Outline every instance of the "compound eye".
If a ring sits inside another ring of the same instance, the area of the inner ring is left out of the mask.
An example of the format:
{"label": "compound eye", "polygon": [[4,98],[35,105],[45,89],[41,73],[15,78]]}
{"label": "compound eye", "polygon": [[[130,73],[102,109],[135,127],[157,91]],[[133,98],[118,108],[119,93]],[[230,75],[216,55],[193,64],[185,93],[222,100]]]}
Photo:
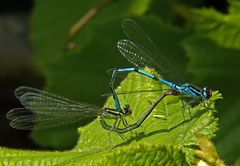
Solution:
{"label": "compound eye", "polygon": [[126,104],[124,108],[125,113],[127,114],[131,114],[131,110],[129,104]]}
{"label": "compound eye", "polygon": [[209,99],[212,95],[212,94],[211,90],[207,87],[204,87],[202,91],[202,94],[205,99]]}

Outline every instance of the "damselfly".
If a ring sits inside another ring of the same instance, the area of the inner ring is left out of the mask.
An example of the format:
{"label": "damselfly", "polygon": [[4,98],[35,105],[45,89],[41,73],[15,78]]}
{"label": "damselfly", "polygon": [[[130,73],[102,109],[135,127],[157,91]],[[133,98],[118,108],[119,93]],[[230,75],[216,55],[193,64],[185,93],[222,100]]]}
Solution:
{"label": "damselfly", "polygon": [[[80,122],[88,118],[94,118],[98,117],[103,128],[107,130],[116,132],[120,134],[130,131],[138,127],[142,123],[144,119],[139,119],[135,124],[128,126],[127,122],[125,117],[131,114],[131,110],[130,110],[128,105],[125,106],[124,111],[120,112],[113,108],[100,108],[96,106],[82,102],[73,101],[63,97],[44,91],[30,87],[24,86],[19,86],[15,91],[15,96],[19,99],[24,108],[15,108],[11,110],[7,113],[6,117],[11,120],[10,125],[11,127],[22,130],[36,130],[64,126]],[[155,107],[165,96],[169,95],[169,92],[165,92],[150,106],[146,113],[150,114],[150,113]],[[107,124],[106,119],[114,119],[115,121],[113,125]],[[125,128],[120,128],[117,126],[122,122]]]}
{"label": "damselfly", "polygon": [[102,127],[111,130],[105,121],[106,118],[115,119],[117,124],[119,117],[126,126],[126,121],[124,117],[131,114],[131,111],[126,108],[124,114],[112,108],[100,108],[96,106],[82,102],[77,102],[51,93],[30,87],[24,86],[19,86],[15,91],[15,95],[20,101],[24,108],[15,108],[11,110],[7,113],[6,117],[11,120],[10,125],[14,128],[24,130],[28,130],[52,128],[60,126],[64,126],[72,124],[83,121],[87,118],[94,118],[99,117]]}
{"label": "damselfly", "polygon": [[[110,85],[114,100],[114,103],[117,110],[121,110],[121,106],[114,88],[114,80],[117,74],[117,73],[121,73],[136,72],[159,82],[168,86],[173,92],[193,98],[193,102],[201,100],[205,100],[209,99],[212,95],[211,90],[207,87],[200,89],[188,83],[179,84],[179,85],[175,83],[171,80],[167,80],[174,70],[170,72],[165,72],[173,69],[167,62],[165,58],[152,41],[148,36],[137,23],[130,19],[124,19],[122,22],[122,28],[127,36],[130,40],[126,39],[118,41],[117,45],[118,49],[123,56],[131,63],[136,67],[132,68],[122,68],[114,69],[112,74],[112,78],[110,82]],[[161,74],[162,78],[157,77],[142,70],[146,67],[152,68],[156,70]],[[156,64],[154,60],[149,56],[156,55],[161,59],[163,64],[161,65]]]}

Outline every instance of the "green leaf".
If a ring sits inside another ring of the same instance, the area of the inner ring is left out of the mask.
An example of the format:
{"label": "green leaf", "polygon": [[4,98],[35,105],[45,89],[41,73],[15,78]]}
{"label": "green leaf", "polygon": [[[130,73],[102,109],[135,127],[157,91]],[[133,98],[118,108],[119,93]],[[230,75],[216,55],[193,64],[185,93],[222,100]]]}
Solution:
{"label": "green leaf", "polygon": [[199,32],[205,35],[206,35],[213,40],[223,47],[227,48],[231,48],[240,49],[239,44],[240,46],[240,21],[239,23],[240,17],[239,11],[240,9],[240,3],[239,1],[231,0],[229,5],[229,12],[226,14],[221,13],[213,9],[206,8],[200,9],[194,9],[193,11],[195,24],[193,25],[196,29]]}
{"label": "green leaf", "polygon": [[[234,88],[239,85],[240,81],[240,77],[236,77],[240,71],[239,64],[240,66],[240,51],[232,49],[226,49],[221,47],[214,42],[210,39],[201,35],[194,35],[189,37],[182,42],[182,46],[183,46],[189,59],[188,71],[194,76],[191,82],[202,83],[207,83],[207,86],[212,87],[218,89],[226,95],[231,95],[231,97],[237,97],[240,92],[239,89]],[[221,84],[218,82],[221,81]]]}
{"label": "green leaf", "polygon": [[[141,144],[124,147],[111,151],[113,152],[107,151],[105,154],[99,153],[96,155],[93,154],[89,156],[84,155],[84,153],[71,151],[65,152],[43,152],[16,150],[12,150],[5,148],[0,148],[0,164],[4,166],[7,165],[19,165],[17,166],[25,165],[23,166],[32,165],[112,165],[117,163],[118,165],[127,164],[150,165],[154,163],[157,165],[190,165],[186,161],[186,157],[184,152],[178,147],[173,147],[169,145],[165,146],[161,145],[150,144],[146,143],[147,144]],[[144,153],[138,153],[141,152],[146,152]]]}
{"label": "green leaf", "polygon": [[[187,119],[183,122],[183,116],[181,110],[181,106],[182,104],[179,98],[175,96],[169,96],[159,103],[151,115],[162,115],[166,117],[167,120],[157,119],[151,116],[146,119],[141,127],[131,132],[124,134],[125,143],[118,134],[112,132],[110,137],[114,145],[126,144],[130,142],[137,143],[144,143],[148,142],[162,144],[169,144],[182,147],[190,156],[192,155],[191,148],[186,148],[186,146],[191,146],[196,144],[196,140],[194,136],[194,132],[200,132],[206,135],[210,138],[214,136],[217,129],[216,119],[212,115],[212,111],[207,110],[206,108],[201,105],[191,109],[192,120],[185,111],[184,117]],[[85,149],[92,149],[89,151],[98,151],[104,149],[110,149],[112,146],[107,135],[108,132],[102,128],[97,119],[96,121],[84,127],[80,130],[81,138],[79,143],[76,148],[80,150]],[[127,120],[129,124],[135,123],[143,114],[155,99],[159,96],[160,92],[153,92],[151,93],[147,93],[123,95],[119,96],[122,105],[128,104],[131,106],[133,113],[133,118],[128,118]],[[128,91],[144,89],[166,89],[161,84],[157,83],[153,80],[144,77],[134,73],[129,75],[126,81],[123,81],[117,91],[124,89],[124,90]],[[110,98],[105,106],[106,107],[114,108],[112,98]],[[216,94],[212,100],[219,99],[220,96]],[[113,124],[113,121],[109,121],[108,124]],[[209,104],[213,106],[211,101]],[[148,72],[152,72],[149,69]]]}
{"label": "green leaf", "polygon": [[[58,94],[72,99],[84,101],[98,105],[102,105],[105,99],[99,97],[104,93],[109,92],[108,86],[110,78],[106,76],[105,72],[110,68],[122,66],[126,66],[127,62],[118,52],[116,46],[117,41],[124,37],[120,24],[122,18],[129,16],[143,14],[148,6],[148,0],[142,0],[140,5],[140,1],[118,1],[114,3],[101,12],[82,29],[76,38],[76,48],[68,53],[63,52],[64,45],[66,41],[66,34],[70,27],[77,19],[81,18],[82,14],[90,8],[88,5],[83,6],[78,2],[57,3],[45,1],[39,1],[33,15],[33,30],[32,39],[38,63],[42,70],[46,78],[46,90],[50,90]],[[150,16],[148,17],[139,17],[140,23],[150,36],[167,56],[176,63],[176,68],[183,72],[186,63],[181,63],[180,59],[186,62],[183,56],[183,51],[178,43],[186,33],[165,25],[157,16]],[[38,144],[46,145],[44,137],[41,141],[40,135],[34,132],[34,138],[38,139]],[[54,131],[49,130],[45,137],[49,136],[54,137]],[[56,135],[56,140],[60,138],[65,139],[63,135]],[[134,7],[142,5],[141,10]],[[56,13],[60,10],[66,15]],[[50,8],[44,9],[51,4],[53,9]],[[77,138],[73,138],[69,142],[74,142]],[[85,9],[79,10],[78,5]],[[65,134],[69,139],[70,135]],[[72,146],[72,145],[62,147],[62,148]],[[63,26],[58,25],[63,23]]]}
{"label": "green leaf", "polygon": [[214,87],[215,89],[219,89],[224,95],[225,99],[218,104],[220,104],[218,108],[220,110],[225,110],[219,112],[218,115],[220,119],[219,124],[220,129],[215,142],[219,151],[220,156],[225,159],[227,163],[234,163],[239,157],[239,151],[237,147],[239,146],[237,139],[239,134],[239,128],[240,124],[239,120],[240,114],[239,110],[240,108],[239,101],[239,97],[240,89],[235,87],[238,87],[240,83],[240,79],[238,76],[240,72],[240,67],[239,69],[240,61],[240,51],[238,50],[222,48],[217,44],[213,41],[208,38],[201,35],[193,35],[184,41],[182,44],[186,51],[186,55],[190,58],[189,65],[189,72],[196,77],[192,80],[197,83],[205,84],[210,87]]}
{"label": "green leaf", "polygon": [[214,145],[207,137],[202,134],[196,133],[196,137],[199,143],[199,145],[200,149],[195,150],[195,152],[196,156],[197,156],[205,161],[210,165],[223,166],[225,165],[223,161],[220,159],[218,154],[217,153],[216,149]]}
{"label": "green leaf", "polygon": [[[40,0],[36,2],[36,7],[33,13],[32,20],[32,33],[31,37],[33,42],[34,49],[36,50],[37,57],[39,61],[45,64],[50,61],[55,61],[57,57],[61,57],[64,53],[63,49],[67,38],[68,32],[71,26],[78,20],[87,12],[101,2],[97,0],[91,1],[84,0],[62,1],[52,0],[54,1]],[[77,40],[77,44],[81,50],[86,44],[94,39],[94,35],[99,33],[100,29],[97,30],[95,26],[97,24],[101,24],[118,19],[119,20],[127,16],[132,14],[136,15],[140,15],[144,13],[148,6],[149,0],[136,0],[130,1],[124,0],[120,1],[116,1],[112,0],[114,1],[102,11],[97,14],[97,16],[92,19],[87,26],[89,28],[83,28],[77,38],[82,38]]]}
{"label": "green leaf", "polygon": [[[35,142],[36,144],[41,145],[41,147],[47,148],[52,147],[58,147],[58,149],[61,149],[72,148],[76,145],[79,136],[76,130],[77,127],[79,127],[79,125],[77,126],[72,126],[58,127],[53,129],[51,128],[49,129],[39,130],[36,132],[32,132],[31,134],[31,138],[36,141]],[[58,136],[58,139],[56,139],[56,136]],[[73,146],[70,146],[71,145]]]}
{"label": "green leaf", "polygon": [[[141,165],[188,165],[190,164],[186,162],[186,154],[182,151],[180,147],[174,147],[170,145],[166,145],[152,144],[144,143],[146,144],[129,145],[131,146],[116,149],[112,154],[105,155],[104,158],[105,160],[98,161],[97,164],[104,165],[116,165],[117,162],[118,164],[119,165],[134,165],[132,164]],[[145,152],[143,153],[138,153],[140,152]],[[116,161],[116,157],[117,155],[117,159]]]}
{"label": "green leaf", "polygon": [[40,165],[54,165],[61,164],[65,165],[70,163],[72,162],[74,158],[79,157],[80,160],[79,153],[69,151],[67,152],[57,152],[37,151],[23,150],[19,150],[4,148],[0,148],[0,165],[6,166],[10,165],[15,166],[21,166]]}
{"label": "green leaf", "polygon": [[[194,146],[198,145],[194,134],[199,132],[210,138],[214,136],[217,129],[217,119],[213,117],[214,101],[221,98],[220,93],[214,92],[213,97],[206,103],[213,109],[209,109],[200,104],[195,107],[190,109],[191,113],[191,119],[189,113],[185,112],[184,115],[185,121],[181,111],[182,103],[178,96],[168,96],[161,101],[153,111],[151,115],[144,122],[142,126],[131,132],[128,132],[122,135],[103,129],[98,119],[86,126],[79,129],[80,139],[77,146],[71,151],[67,152],[36,152],[1,149],[0,154],[1,162],[15,162],[42,163],[52,162],[60,164],[77,165],[89,164],[92,165],[111,165],[113,161],[118,161],[122,164],[133,163],[139,164],[144,163],[162,163],[167,165],[182,164],[187,165],[195,162],[194,153]],[[119,95],[121,104],[129,103],[133,112],[132,117],[126,117],[129,124],[136,122],[160,94],[162,90],[168,88],[157,82],[136,73],[130,73],[127,77],[120,85],[116,91],[126,90],[131,91],[144,89],[153,90],[159,89],[159,92],[145,92],[134,94]],[[112,97],[109,97],[105,107],[109,107],[114,108]],[[154,115],[164,115],[164,119],[152,117]],[[146,71],[158,76],[153,70],[146,69]],[[108,120],[110,126],[114,121]],[[109,137],[113,141],[110,143]],[[122,124],[120,127],[124,127]]]}
{"label": "green leaf", "polygon": [[239,111],[240,107],[240,99],[236,98],[231,104],[231,105],[226,108],[225,114],[223,114],[224,119],[220,117],[219,121],[220,125],[219,124],[220,129],[215,142],[220,155],[229,163],[237,163],[237,161],[240,157],[240,144],[238,139],[240,136],[240,125],[239,121],[240,115]]}
{"label": "green leaf", "polygon": [[[67,40],[68,31],[75,22],[81,18],[88,11],[101,2],[96,0],[92,1],[82,0],[66,1],[52,1],[42,0],[37,2],[32,17],[32,32],[31,37],[36,58],[36,61],[45,76],[46,88],[60,95],[74,99],[84,101],[98,105],[102,105],[105,99],[99,96],[108,91],[109,78],[106,76],[105,71],[119,64],[124,64],[119,63],[121,56],[112,57],[117,53],[116,43],[121,35],[120,23],[122,18],[132,15],[141,15],[147,10],[150,0],[136,0],[130,1],[124,0],[118,1],[114,1],[103,10],[96,15],[80,32],[75,38],[76,48],[68,53],[64,52],[64,46]],[[55,132],[55,130],[51,130],[40,132],[34,132],[32,136],[39,145],[54,147],[58,145],[63,145],[57,148],[70,148],[77,139],[76,133],[72,132],[75,128],[62,128],[62,132]],[[54,140],[54,136],[56,141],[46,141],[47,138]],[[80,124],[85,125],[86,123]]]}

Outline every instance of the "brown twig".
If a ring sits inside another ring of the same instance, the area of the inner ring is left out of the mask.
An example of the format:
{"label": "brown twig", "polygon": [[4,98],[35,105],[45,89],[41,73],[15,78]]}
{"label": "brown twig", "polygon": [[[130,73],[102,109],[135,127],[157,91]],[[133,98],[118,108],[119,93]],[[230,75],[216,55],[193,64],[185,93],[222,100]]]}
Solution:
{"label": "brown twig", "polygon": [[65,46],[65,50],[67,50],[67,51],[74,48],[75,46],[74,42],[73,41],[74,39],[82,28],[98,13],[111,3],[117,0],[104,0],[99,3],[99,4],[92,8],[82,17],[70,28],[68,35],[68,39]]}

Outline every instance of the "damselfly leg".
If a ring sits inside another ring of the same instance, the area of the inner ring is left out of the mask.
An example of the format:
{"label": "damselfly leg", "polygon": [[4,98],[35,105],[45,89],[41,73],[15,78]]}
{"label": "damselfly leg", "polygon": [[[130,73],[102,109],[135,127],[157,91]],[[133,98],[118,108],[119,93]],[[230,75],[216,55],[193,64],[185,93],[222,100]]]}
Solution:
{"label": "damselfly leg", "polygon": [[107,130],[111,130],[121,134],[121,133],[125,133],[129,131],[131,131],[139,127],[146,119],[151,113],[154,109],[159,103],[161,101],[167,96],[170,95],[174,95],[177,93],[170,89],[168,90],[163,92],[155,101],[148,109],[134,124],[128,125],[128,127],[122,128],[115,128],[112,126],[108,125],[104,119],[100,117],[100,123],[102,124],[103,128]]}

